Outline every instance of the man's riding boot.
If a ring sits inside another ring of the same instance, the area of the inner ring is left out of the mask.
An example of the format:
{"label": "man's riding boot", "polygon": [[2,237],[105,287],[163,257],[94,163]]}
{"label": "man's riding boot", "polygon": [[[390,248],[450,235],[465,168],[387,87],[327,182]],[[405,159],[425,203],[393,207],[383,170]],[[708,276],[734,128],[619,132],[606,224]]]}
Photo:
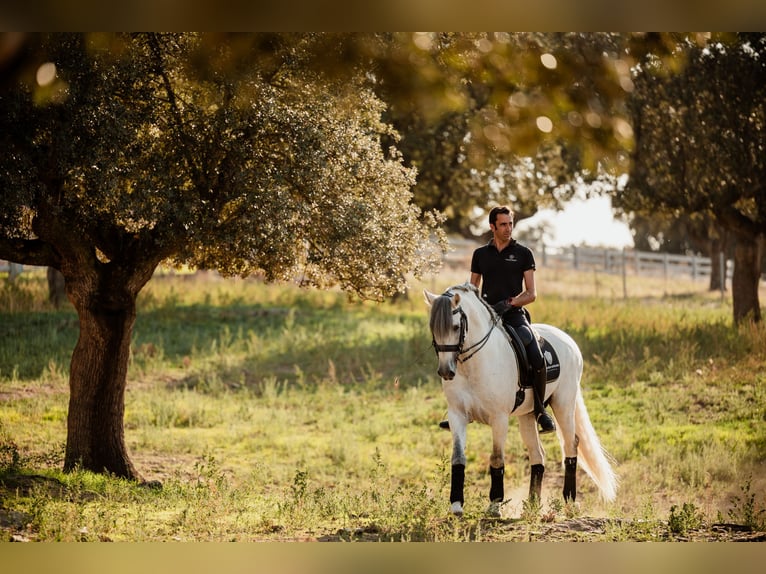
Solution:
{"label": "man's riding boot", "polygon": [[553,418],[545,411],[544,401],[546,382],[547,384],[546,368],[545,367],[535,371],[533,384],[534,396],[534,409],[535,415],[538,425],[538,433],[543,434],[554,432],[556,428]]}

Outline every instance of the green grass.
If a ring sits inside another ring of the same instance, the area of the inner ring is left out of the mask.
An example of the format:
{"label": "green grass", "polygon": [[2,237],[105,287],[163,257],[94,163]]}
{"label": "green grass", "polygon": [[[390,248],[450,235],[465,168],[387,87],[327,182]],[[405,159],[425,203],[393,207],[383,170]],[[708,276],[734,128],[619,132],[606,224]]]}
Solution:
{"label": "green grass", "polygon": [[[436,427],[446,410],[418,286],[409,298],[381,304],[357,302],[338,292],[302,291],[291,286],[266,286],[254,280],[223,280],[209,275],[156,277],[140,296],[126,398],[125,437],[135,465],[146,479],[162,481],[159,491],[87,472],[62,473],[66,420],[69,357],[78,334],[77,318],[70,306],[56,311],[44,302],[44,279],[30,274],[0,296],[0,515],[13,516],[4,532],[38,540],[522,540],[653,540],[694,539],[702,526],[725,521],[763,530],[766,483],[766,334],[763,326],[732,328],[729,307],[704,295],[627,299],[564,296],[552,287],[532,309],[535,321],[554,323],[570,333],[581,347],[586,362],[583,388],[592,421],[622,480],[616,503],[604,505],[584,472],[579,475],[578,504],[563,506],[559,447],[556,439],[544,438],[548,460],[542,500],[537,507],[525,502],[529,468],[514,419],[507,444],[504,519],[490,519],[483,513],[488,503],[490,430],[477,424],[469,426],[465,516],[461,521],[448,516],[450,435]],[[571,523],[594,525],[589,529],[567,528]]]}

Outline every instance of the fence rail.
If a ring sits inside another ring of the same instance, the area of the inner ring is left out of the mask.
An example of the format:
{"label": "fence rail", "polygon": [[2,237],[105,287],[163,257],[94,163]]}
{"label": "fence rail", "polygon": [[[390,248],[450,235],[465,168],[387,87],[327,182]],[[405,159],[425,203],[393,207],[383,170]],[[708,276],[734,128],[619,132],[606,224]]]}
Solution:
{"label": "fence rail", "polygon": [[23,270],[23,265],[14,263],[3,260],[0,260],[0,273],[3,272],[8,273],[9,278],[13,279],[20,274]]}
{"label": "fence rail", "polygon": [[[711,258],[695,255],[688,256],[664,253],[640,251],[632,249],[617,250],[613,249],[581,247],[575,246],[556,250],[543,248],[538,251],[544,265],[558,265],[578,270],[592,270],[615,274],[628,273],[669,277],[680,275],[687,276],[694,280],[701,278],[709,278],[713,272],[714,268]],[[732,261],[725,261],[721,253],[718,269],[726,273],[726,278],[731,279],[733,267]]]}

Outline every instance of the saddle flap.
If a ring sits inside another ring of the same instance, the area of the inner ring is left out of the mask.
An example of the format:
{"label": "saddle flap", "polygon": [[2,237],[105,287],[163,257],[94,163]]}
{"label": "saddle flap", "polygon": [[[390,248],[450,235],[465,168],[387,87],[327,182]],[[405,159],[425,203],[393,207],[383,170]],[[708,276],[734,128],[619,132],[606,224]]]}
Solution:
{"label": "saddle flap", "polygon": [[[530,368],[525,346],[517,332],[512,326],[505,324],[506,330],[509,333],[513,349],[518,357],[520,374],[520,387],[527,388],[532,386]],[[538,340],[546,365],[546,378],[548,382],[554,381],[558,379],[560,375],[560,362],[555,350],[547,340],[538,336]]]}

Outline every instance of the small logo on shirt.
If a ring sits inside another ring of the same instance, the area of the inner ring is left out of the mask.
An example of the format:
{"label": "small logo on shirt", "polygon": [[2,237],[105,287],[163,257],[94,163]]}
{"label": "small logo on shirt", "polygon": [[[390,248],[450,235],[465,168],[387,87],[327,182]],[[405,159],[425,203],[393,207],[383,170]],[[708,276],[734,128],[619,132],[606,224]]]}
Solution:
{"label": "small logo on shirt", "polygon": [[505,261],[510,262],[516,262],[517,260],[514,254],[510,254],[505,260]]}

